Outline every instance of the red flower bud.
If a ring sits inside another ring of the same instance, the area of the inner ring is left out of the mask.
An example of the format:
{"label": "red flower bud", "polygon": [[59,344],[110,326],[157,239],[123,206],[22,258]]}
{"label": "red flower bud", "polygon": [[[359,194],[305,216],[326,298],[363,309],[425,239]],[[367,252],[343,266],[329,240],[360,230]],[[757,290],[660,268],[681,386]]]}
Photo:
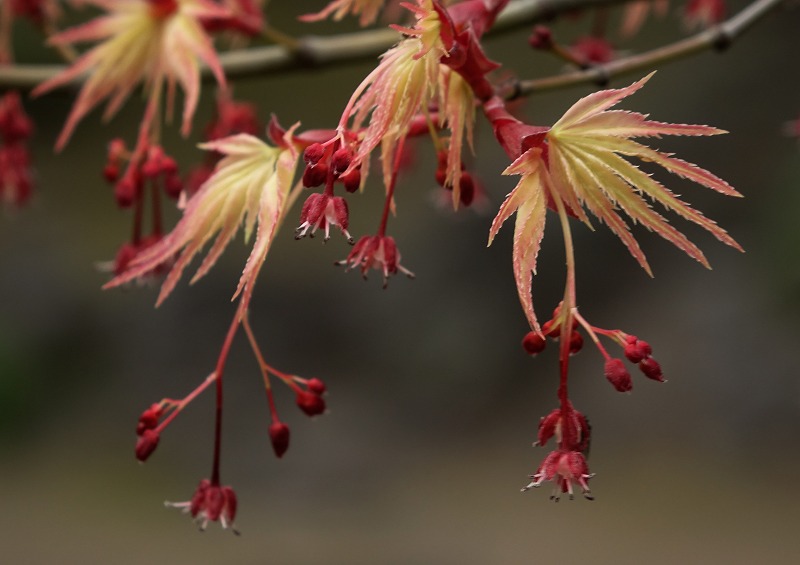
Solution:
{"label": "red flower bud", "polygon": [[570,337],[569,346],[569,350],[570,354],[575,354],[579,352],[582,348],[584,340],[581,334],[577,330],[573,330]]}
{"label": "red flower bud", "polygon": [[110,183],[114,183],[118,180],[120,171],[119,166],[113,163],[108,163],[103,170],[103,175],[106,181]]}
{"label": "red flower bud", "polygon": [[312,417],[321,414],[325,411],[326,407],[324,399],[320,396],[309,391],[304,391],[302,390],[297,392],[296,399],[296,403],[305,414]]}
{"label": "red flower bud", "polygon": [[642,360],[639,364],[639,368],[646,377],[659,382],[664,382],[664,379],[661,368],[659,363],[650,357],[649,357]]}
{"label": "red flower bud", "polygon": [[307,165],[304,171],[302,179],[303,185],[310,188],[319,186],[325,183],[328,172],[328,166],[324,163],[321,162],[314,165],[311,164]]}
{"label": "red flower bud", "polygon": [[327,390],[326,386],[322,380],[317,378],[312,378],[307,381],[306,384],[307,389],[314,394],[322,396]]}
{"label": "red flower bud", "polygon": [[435,177],[437,184],[447,189],[451,190],[452,186],[445,186],[446,176],[446,169],[440,167],[436,169],[435,173]]}
{"label": "red flower bud", "polygon": [[137,435],[141,435],[146,430],[154,429],[158,424],[160,418],[163,411],[159,403],[154,403],[141,414],[137,426]]}
{"label": "red flower bud", "polygon": [[148,149],[146,158],[141,167],[142,174],[147,178],[154,178],[159,175],[160,175],[163,170],[163,163],[165,156],[163,149],[159,146],[152,146]]}
{"label": "red flower bud", "polygon": [[343,147],[334,152],[331,162],[335,173],[338,175],[345,171],[349,167],[353,157],[352,151],[347,148]]}
{"label": "red flower bud", "polygon": [[625,356],[633,363],[638,363],[649,357],[652,352],[651,346],[645,341],[636,339],[631,340],[629,335],[624,351]]}
{"label": "red flower bud", "polygon": [[624,349],[624,355],[630,362],[634,363],[638,363],[643,360],[645,356],[643,352],[635,341],[632,343],[627,343]]}
{"label": "red flower bud", "polygon": [[531,331],[525,335],[522,341],[522,348],[530,355],[535,355],[543,351],[546,346],[546,339],[542,336],[534,331]]}
{"label": "red flower bud", "polygon": [[269,434],[271,442],[275,455],[280,459],[288,449],[290,437],[290,431],[289,426],[282,422],[275,422],[269,426]]}
{"label": "red flower bud", "polygon": [[465,207],[469,207],[474,200],[475,194],[476,192],[474,182],[471,176],[467,173],[463,173],[460,179],[459,186],[460,186],[459,197],[460,201]]}
{"label": "red flower bud", "polygon": [[160,437],[158,433],[151,429],[147,429],[138,437],[135,448],[135,455],[138,460],[144,463],[154,451],[158,445]]}
{"label": "red flower bud", "polygon": [[167,175],[175,175],[178,171],[178,167],[176,162],[173,158],[166,155],[163,155],[160,163],[161,167],[161,171]]}
{"label": "red flower bud", "polygon": [[553,47],[552,31],[546,26],[539,25],[534,28],[531,36],[530,36],[528,41],[530,46],[535,49],[549,50]]}
{"label": "red flower bud", "polygon": [[122,208],[127,208],[132,205],[136,197],[138,190],[137,184],[131,176],[126,176],[117,182],[114,188],[114,195],[118,205]]}
{"label": "red flower bud", "polygon": [[629,392],[632,388],[632,379],[622,360],[617,358],[612,358],[605,361],[604,373],[607,379],[618,392]]}
{"label": "red flower bud", "polygon": [[118,251],[114,260],[113,269],[114,275],[118,275],[124,272],[127,268],[130,262],[138,253],[137,247],[130,243],[125,243]]}
{"label": "red flower bud", "polygon": [[349,173],[345,175],[339,177],[339,179],[344,185],[346,192],[352,193],[356,191],[360,188],[361,182],[361,173],[360,168],[356,168]]}
{"label": "red flower bud", "polygon": [[165,192],[169,197],[177,199],[180,195],[183,189],[183,183],[181,179],[177,174],[172,173],[167,176],[165,180],[164,185]]}
{"label": "red flower bud", "polygon": [[323,145],[319,143],[313,143],[306,148],[304,152],[303,158],[305,162],[312,165],[316,165],[324,155],[325,149]]}

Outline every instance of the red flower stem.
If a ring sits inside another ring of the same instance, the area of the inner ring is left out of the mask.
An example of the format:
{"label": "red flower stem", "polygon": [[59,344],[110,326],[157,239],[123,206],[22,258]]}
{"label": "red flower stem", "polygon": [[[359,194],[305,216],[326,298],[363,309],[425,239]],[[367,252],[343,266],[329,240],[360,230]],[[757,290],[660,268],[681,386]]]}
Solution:
{"label": "red flower stem", "polygon": [[133,230],[131,243],[135,246],[139,244],[142,238],[143,208],[143,203],[144,195],[142,190],[136,190],[134,201],[134,209]]}
{"label": "red flower stem", "polygon": [[266,391],[267,389],[268,396],[271,396],[271,385],[269,377],[269,369],[264,359],[256,340],[253,332],[249,323],[249,319],[246,312],[242,319],[242,323],[249,342],[259,365],[263,378]]}
{"label": "red flower stem", "polygon": [[294,390],[298,388],[291,376],[280,371],[274,368],[267,363],[264,358],[251,327],[246,313],[242,318],[242,323],[250,344],[263,375],[264,379],[265,387],[268,391],[268,395],[271,395],[271,384],[269,378],[269,373],[272,373],[283,381]]}
{"label": "red flower stem", "polygon": [[[583,316],[579,314],[576,309],[574,316],[576,320],[577,320],[586,331],[589,336],[593,341],[603,356],[605,360],[609,360],[610,356],[607,351],[601,343],[595,332],[595,328],[588,323]],[[603,330],[596,329],[600,332]]]}
{"label": "red flower stem", "polygon": [[327,173],[326,179],[326,183],[324,193],[327,196],[334,196],[334,186],[335,178],[334,174],[333,167],[330,167]]}
{"label": "red flower stem", "polygon": [[234,338],[237,330],[242,320],[238,308],[236,313],[229,328],[218,359],[215,371],[217,377],[216,382],[216,401],[214,438],[215,438],[211,483],[214,486],[220,486],[220,470],[221,450],[223,399],[223,373],[225,364]]}
{"label": "red flower stem", "polygon": [[272,422],[276,423],[280,422],[277,412],[270,380],[269,377],[269,372],[273,372],[278,376],[282,378],[280,374],[272,369],[265,361],[255,338],[255,336],[249,323],[248,313],[246,311],[241,319],[247,336],[261,370],[268,402]]}
{"label": "red flower stem", "polygon": [[[560,382],[558,390],[558,396],[563,416],[569,413],[571,409],[568,393],[568,373],[570,346],[570,338],[573,328],[573,320],[576,313],[576,293],[574,249],[569,221],[564,204],[559,194],[551,187],[550,192],[552,199],[556,206],[561,225],[565,248],[567,273],[564,296],[561,306],[561,312],[562,322],[561,326],[559,359],[560,371]],[[568,439],[572,434],[572,430],[565,430],[564,434]],[[572,422],[571,418],[564,417],[564,422]]]}
{"label": "red flower stem", "polygon": [[377,235],[381,237],[385,236],[388,220],[396,184],[402,153],[404,149],[405,137],[404,137],[399,140],[396,149],[392,173],[389,185],[387,189],[386,199],[382,216]]}
{"label": "red flower stem", "polygon": [[161,433],[177,416],[181,411],[213,382],[217,379],[217,373],[213,372],[194,390],[183,399],[174,403],[173,408],[168,415],[158,426],[155,430],[157,433]]}
{"label": "red flower stem", "polygon": [[156,181],[153,181],[152,186],[152,233],[157,236],[162,235],[162,213],[161,208],[160,193],[158,185]]}

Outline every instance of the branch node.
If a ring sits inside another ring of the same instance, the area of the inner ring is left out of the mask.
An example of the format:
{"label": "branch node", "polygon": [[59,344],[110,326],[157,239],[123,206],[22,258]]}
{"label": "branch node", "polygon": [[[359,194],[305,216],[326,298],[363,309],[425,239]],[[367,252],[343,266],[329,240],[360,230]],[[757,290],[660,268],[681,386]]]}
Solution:
{"label": "branch node", "polygon": [[732,45],[734,37],[732,33],[726,28],[721,26],[716,29],[716,33],[712,43],[713,49],[718,52],[724,52]]}
{"label": "branch node", "polygon": [[310,68],[318,66],[320,65],[318,53],[320,51],[314,47],[315,40],[315,36],[307,36],[298,40],[296,47],[290,50],[290,54],[297,64],[304,68]]}
{"label": "branch node", "polygon": [[594,82],[598,87],[602,88],[606,88],[609,84],[611,79],[611,75],[607,67],[603,65],[599,65],[591,67],[591,71],[595,76]]}

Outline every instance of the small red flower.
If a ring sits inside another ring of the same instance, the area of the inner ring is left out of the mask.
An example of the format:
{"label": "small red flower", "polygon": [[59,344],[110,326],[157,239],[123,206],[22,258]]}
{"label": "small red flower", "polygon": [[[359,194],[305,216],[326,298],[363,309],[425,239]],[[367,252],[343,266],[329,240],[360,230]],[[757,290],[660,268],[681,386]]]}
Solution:
{"label": "small red flower", "polygon": [[345,260],[339,261],[336,265],[346,265],[346,270],[359,267],[365,280],[369,269],[375,269],[383,273],[383,287],[386,288],[388,284],[388,277],[400,272],[411,278],[415,277],[414,273],[403,267],[400,263],[400,256],[393,238],[388,236],[364,236],[358,241]]}
{"label": "small red flower", "polygon": [[16,206],[22,205],[29,199],[33,185],[32,172],[30,165],[30,154],[27,143],[33,132],[33,127],[31,121],[23,109],[18,91],[11,91],[0,97],[0,205],[4,202]]}
{"label": "small red flower", "polygon": [[582,413],[570,406],[564,419],[564,411],[560,408],[554,409],[546,416],[541,418],[538,429],[537,440],[533,446],[543,446],[554,436],[559,449],[568,450],[586,451],[589,446],[591,429],[587,419]]}
{"label": "small red flower", "polygon": [[584,497],[589,500],[594,500],[587,482],[593,475],[589,473],[588,466],[582,453],[575,451],[569,451],[560,449],[551,452],[542,463],[535,474],[529,476],[532,480],[529,484],[522,488],[522,492],[541,486],[545,482],[552,480],[555,484],[551,499],[556,502],[560,499],[560,495],[566,493],[572,501],[574,497],[574,486],[579,486],[582,490]]}
{"label": "small red flower", "polygon": [[630,375],[621,359],[615,358],[610,358],[605,362],[604,373],[607,379],[618,392],[628,392],[632,390],[632,380]]}
{"label": "small red flower", "polygon": [[290,434],[290,427],[283,422],[277,421],[270,425],[268,432],[273,449],[276,457],[281,458],[287,450],[289,446]]}
{"label": "small red flower", "polygon": [[301,410],[308,416],[313,417],[324,413],[326,409],[326,404],[321,395],[311,391],[300,389],[296,391],[296,403]]}
{"label": "small red flower", "polygon": [[587,36],[579,39],[574,43],[570,49],[573,56],[579,61],[586,65],[601,64],[611,61],[615,56],[614,48],[607,40],[601,37]]}
{"label": "small red flower", "polygon": [[145,462],[156,449],[160,440],[160,436],[158,432],[152,429],[146,429],[137,439],[135,447],[135,458],[141,462]]}
{"label": "small red flower", "polygon": [[300,218],[300,224],[296,230],[295,239],[300,239],[307,234],[312,238],[318,229],[324,230],[325,234],[324,241],[328,241],[330,237],[330,226],[337,226],[345,236],[350,244],[354,240],[347,230],[349,223],[349,214],[347,204],[343,197],[336,197],[323,193],[314,193],[309,196],[303,206]]}
{"label": "small red flower", "polygon": [[543,351],[546,347],[547,343],[545,338],[540,334],[534,331],[529,331],[524,337],[522,341],[522,346],[526,353],[530,355],[535,355]]}
{"label": "small red flower", "polygon": [[199,525],[201,530],[205,530],[209,521],[219,521],[224,530],[230,525],[234,534],[240,534],[234,527],[234,521],[237,509],[237,497],[231,487],[214,484],[207,479],[202,479],[190,501],[178,503],[165,502],[167,507],[181,508],[184,513],[190,513],[192,517]]}

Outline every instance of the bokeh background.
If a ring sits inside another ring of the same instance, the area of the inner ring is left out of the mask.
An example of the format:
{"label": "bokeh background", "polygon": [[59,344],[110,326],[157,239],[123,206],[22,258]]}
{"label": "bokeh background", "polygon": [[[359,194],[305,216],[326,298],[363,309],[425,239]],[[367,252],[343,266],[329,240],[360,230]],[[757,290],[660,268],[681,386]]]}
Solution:
{"label": "bokeh background", "polygon": [[[490,218],[515,180],[498,176],[507,163],[482,122],[470,168],[484,181],[486,206],[454,214],[439,205],[429,142],[417,143],[417,158],[403,177],[391,230],[417,280],[393,279],[388,290],[330,266],[349,251],[342,238],[293,241],[291,228],[282,231],[264,268],[253,305],[252,322],[272,365],[326,380],[330,413],[313,421],[300,414],[286,390],[277,393],[281,412],[292,428],[292,446],[283,461],[273,458],[267,435],[268,413],[258,370],[242,338],[235,342],[227,373],[223,477],[240,495],[240,539],[213,526],[202,536],[179,511],[163,509],[163,500],[186,500],[211,467],[212,395],[201,396],[166,432],[157,452],[144,467],[133,460],[135,421],[143,409],[163,396],[182,397],[211,371],[234,308],[228,301],[249,248],[236,241],[210,275],[191,288],[184,283],[160,309],[154,311],[155,288],[99,291],[107,277],[94,266],[111,258],[129,233],[130,217],[113,205],[111,190],[101,179],[106,143],[113,136],[133,137],[142,105],[135,99],[105,128],[96,112],[83,122],[63,154],[55,158],[51,147],[72,101],[65,92],[25,102],[38,127],[33,151],[39,178],[36,199],[26,209],[4,213],[0,225],[0,559],[11,564],[92,563],[480,564],[489,563],[793,563],[800,559],[798,469],[800,256],[800,146],[782,134],[782,124],[800,115],[800,85],[796,73],[800,9],[777,12],[723,54],[707,53],[665,67],[624,106],[664,121],[708,123],[733,132],[713,139],[663,139],[654,144],[716,172],[745,194],[744,200],[726,198],[677,179],[660,178],[728,229],[747,250],[743,256],[676,218],[703,248],[715,269],[709,272],[654,235],[637,230],[656,276],[649,280],[610,233],[576,227],[579,302],[584,315],[598,326],[622,328],[650,340],[670,382],[661,385],[637,376],[632,395],[619,395],[604,381],[600,356],[589,346],[572,361],[573,402],[589,416],[594,430],[591,464],[596,502],[549,503],[547,490],[518,493],[547,451],[531,447],[539,418],[556,405],[557,363],[554,347],[532,360],[518,346],[526,328],[513,285],[510,225],[489,250],[485,245]],[[241,81],[235,94],[258,105],[264,119],[273,111],[287,124],[301,119],[305,128],[331,127],[356,84],[374,64],[366,63]],[[525,45],[528,29],[487,40],[487,52],[525,78],[558,72],[560,65]],[[534,296],[542,317],[556,304],[563,285],[563,250],[557,228],[547,232]],[[589,86],[528,98],[523,110],[533,123],[553,123]],[[371,233],[378,223],[383,190],[373,183],[363,195],[350,198],[353,234]],[[681,33],[676,4],[664,20],[651,20],[625,48],[649,48]],[[293,34],[304,31],[292,16],[320,7],[323,1],[272,2],[272,21]],[[19,60],[50,60],[24,22],[18,32]],[[201,153],[170,129],[165,142],[183,166],[199,161]],[[557,22],[556,33],[573,38],[589,29],[589,17]],[[198,132],[211,115],[213,95],[208,88],[196,120]],[[327,34],[337,29],[323,24],[313,31]]]}

